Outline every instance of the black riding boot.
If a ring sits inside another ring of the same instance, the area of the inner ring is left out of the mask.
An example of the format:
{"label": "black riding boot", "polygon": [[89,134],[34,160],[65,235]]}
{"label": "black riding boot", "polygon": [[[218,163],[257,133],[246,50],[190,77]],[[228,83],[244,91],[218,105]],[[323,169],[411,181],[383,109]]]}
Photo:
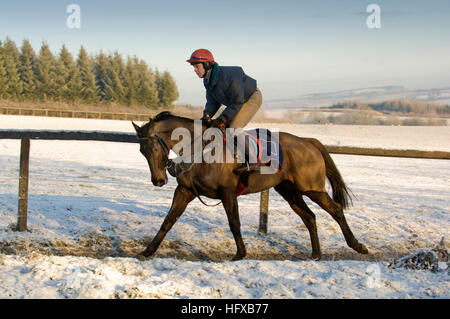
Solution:
{"label": "black riding boot", "polygon": [[[242,147],[238,141],[236,142],[237,152],[241,156],[243,156],[245,161],[244,162],[240,167],[234,169],[232,173],[239,175],[245,172],[250,173],[255,172],[259,172],[260,170],[260,165],[257,161],[257,154],[255,154],[255,150],[252,148],[250,146],[248,138],[245,139],[245,143]],[[251,161],[249,160],[252,159]]]}

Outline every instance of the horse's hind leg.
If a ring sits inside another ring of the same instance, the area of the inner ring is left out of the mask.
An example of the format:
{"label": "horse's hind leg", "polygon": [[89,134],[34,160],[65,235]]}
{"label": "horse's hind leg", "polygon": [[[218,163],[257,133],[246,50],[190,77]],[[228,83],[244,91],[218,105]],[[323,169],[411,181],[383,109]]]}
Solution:
{"label": "horse's hind leg", "polygon": [[307,228],[309,232],[311,241],[312,249],[312,253],[311,258],[316,259],[320,259],[321,255],[320,245],[318,237],[315,215],[309,208],[306,204],[294,185],[290,182],[286,181],[274,187],[277,192],[286,200],[297,215],[299,215]]}
{"label": "horse's hind leg", "polygon": [[347,244],[356,251],[363,254],[367,254],[368,252],[367,248],[363,244],[359,243],[353,234],[347,222],[343,212],[342,206],[331,199],[327,192],[306,192],[306,195],[310,198],[331,215],[339,225],[342,231],[345,238]]}
{"label": "horse's hind leg", "polygon": [[232,260],[239,260],[245,257],[246,253],[246,249],[242,237],[240,227],[240,223],[238,205],[237,198],[235,193],[235,189],[222,188],[220,193],[222,202],[226,212],[230,228],[235,240],[237,248],[237,252]]}

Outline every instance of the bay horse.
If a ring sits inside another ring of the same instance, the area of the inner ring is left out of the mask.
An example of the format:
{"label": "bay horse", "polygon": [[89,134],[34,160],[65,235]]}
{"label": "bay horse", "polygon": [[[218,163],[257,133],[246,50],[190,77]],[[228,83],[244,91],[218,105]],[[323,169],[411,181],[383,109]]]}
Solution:
{"label": "bay horse", "polygon": [[[335,164],[326,149],[316,138],[301,138],[288,133],[279,132],[279,140],[283,153],[284,160],[281,169],[273,174],[264,174],[253,173],[249,175],[248,184],[242,195],[260,192],[273,187],[289,204],[295,213],[299,215],[309,232],[312,246],[311,258],[320,260],[321,252],[318,236],[315,216],[301,196],[306,196],[331,215],[341,228],[347,245],[363,255],[368,253],[367,248],[356,239],[347,223],[343,211],[350,203],[351,199],[347,188]],[[170,209],[159,230],[145,250],[135,257],[142,259],[148,258],[154,254],[168,232],[185,210],[188,204],[195,198],[200,195],[220,200],[225,210],[231,230],[238,250],[232,260],[239,260],[245,257],[246,253],[245,245],[241,235],[239,213],[236,189],[240,177],[232,172],[242,163],[208,163],[204,162],[193,165],[185,172],[177,176],[177,184]],[[132,122],[140,142],[140,151],[147,161],[150,169],[152,184],[161,187],[169,181],[166,172],[169,151],[179,141],[170,139],[175,128],[186,128],[194,136],[194,120],[174,115],[167,111],[163,111],[141,127]],[[326,178],[329,182],[332,190],[332,199],[326,191]],[[208,128],[203,125],[203,130]]]}

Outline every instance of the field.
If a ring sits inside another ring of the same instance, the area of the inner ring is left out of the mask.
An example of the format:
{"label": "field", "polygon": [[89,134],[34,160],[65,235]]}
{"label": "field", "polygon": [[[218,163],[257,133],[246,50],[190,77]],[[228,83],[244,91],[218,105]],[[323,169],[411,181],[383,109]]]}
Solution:
{"label": "field", "polygon": [[[0,139],[0,297],[5,298],[342,298],[450,298],[449,271],[444,263],[439,271],[399,269],[386,267],[392,260],[424,248],[433,248],[444,236],[448,241],[450,232],[450,197],[450,162],[443,160],[410,159],[337,155],[332,156],[355,197],[353,206],[346,211],[347,220],[356,237],[369,248],[369,255],[360,255],[348,247],[336,222],[325,212],[311,202],[307,202],[316,215],[323,256],[321,261],[309,260],[311,249],[308,231],[301,221],[277,193],[270,191],[268,235],[258,235],[259,194],[239,197],[242,231],[248,254],[245,260],[234,262],[228,261],[235,254],[235,245],[222,206],[205,207],[196,198],[167,236],[152,260],[140,261],[130,257],[142,250],[158,230],[169,208],[176,182],[172,177],[164,188],[156,188],[151,184],[149,169],[136,144],[66,141],[31,141],[28,233],[12,232],[17,219],[18,170],[20,141]],[[450,127],[399,127],[257,124],[303,136],[316,137],[325,144],[336,145],[450,151]],[[130,122],[117,121],[0,116],[0,128],[109,130],[133,132]]]}

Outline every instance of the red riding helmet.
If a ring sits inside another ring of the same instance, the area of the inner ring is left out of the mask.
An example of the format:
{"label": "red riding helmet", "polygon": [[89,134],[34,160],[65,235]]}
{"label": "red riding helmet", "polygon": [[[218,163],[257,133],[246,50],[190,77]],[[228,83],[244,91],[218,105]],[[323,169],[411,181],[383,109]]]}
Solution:
{"label": "red riding helmet", "polygon": [[209,62],[213,64],[215,63],[214,60],[212,53],[209,50],[205,49],[199,49],[195,51],[194,51],[191,56],[190,59],[186,60],[188,62],[192,64],[192,63],[196,63]]}

